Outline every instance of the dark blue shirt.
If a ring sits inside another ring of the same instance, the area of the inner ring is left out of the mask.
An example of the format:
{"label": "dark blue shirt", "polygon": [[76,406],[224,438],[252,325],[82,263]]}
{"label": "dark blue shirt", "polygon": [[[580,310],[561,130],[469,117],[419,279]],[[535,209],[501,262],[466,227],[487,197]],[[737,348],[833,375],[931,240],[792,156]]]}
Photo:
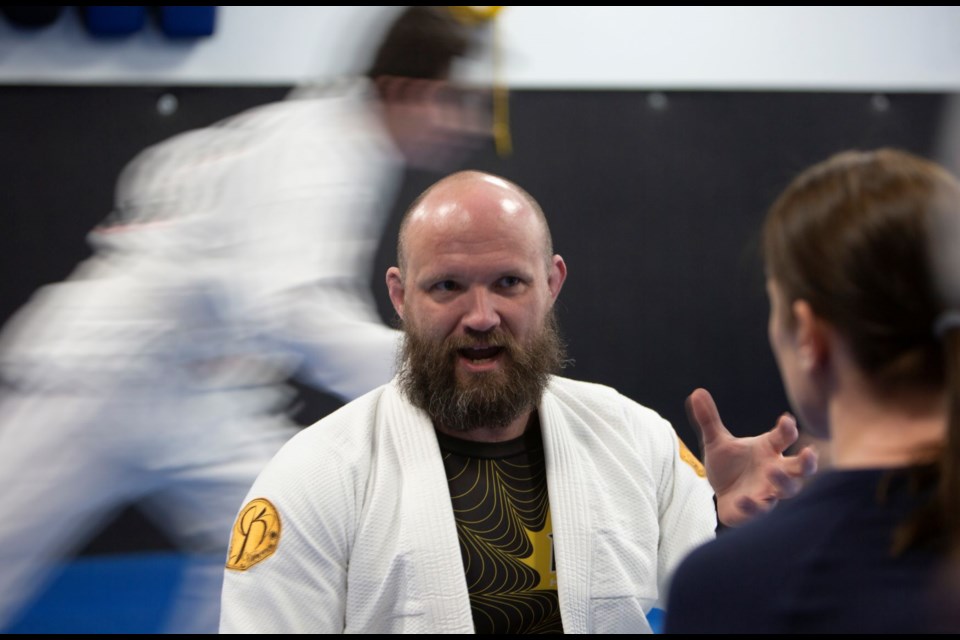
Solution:
{"label": "dark blue shirt", "polygon": [[934,600],[939,567],[945,566],[944,556],[930,548],[912,548],[896,556],[890,551],[896,526],[931,498],[932,487],[918,489],[905,470],[873,470],[828,471],[813,480],[796,498],[783,502],[770,513],[742,527],[722,532],[717,539],[694,551],[677,570],[668,596],[665,633],[907,633],[943,630]]}

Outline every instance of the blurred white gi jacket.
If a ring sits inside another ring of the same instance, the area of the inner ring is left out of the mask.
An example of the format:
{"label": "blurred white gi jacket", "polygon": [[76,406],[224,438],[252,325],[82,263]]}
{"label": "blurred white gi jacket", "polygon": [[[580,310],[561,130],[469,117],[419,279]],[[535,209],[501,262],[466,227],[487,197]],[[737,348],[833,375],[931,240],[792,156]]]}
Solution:
{"label": "blurred white gi jacket", "polygon": [[120,175],[112,218],[89,235],[96,252],[67,281],[45,287],[10,321],[0,338],[0,369],[4,383],[0,406],[0,512],[9,515],[0,521],[0,630],[35,590],[47,567],[68,550],[82,545],[118,506],[146,498],[158,523],[190,551],[215,555],[206,581],[187,580],[185,595],[200,606],[178,612],[175,631],[216,631],[220,582],[232,521],[257,473],[294,431],[283,412],[290,398],[284,381],[296,371],[323,390],[349,400],[391,379],[399,333],[382,324],[370,291],[371,268],[401,175],[401,158],[385,130],[368,84],[351,81],[250,110],[207,129],[182,134],[142,152]]}

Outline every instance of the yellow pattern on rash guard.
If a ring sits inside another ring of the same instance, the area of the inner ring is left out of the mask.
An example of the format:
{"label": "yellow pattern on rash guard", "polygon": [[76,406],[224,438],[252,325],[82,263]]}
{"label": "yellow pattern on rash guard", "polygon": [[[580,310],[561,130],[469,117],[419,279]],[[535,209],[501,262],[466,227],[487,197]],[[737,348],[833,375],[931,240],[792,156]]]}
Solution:
{"label": "yellow pattern on rash guard", "polygon": [[533,425],[518,439],[501,443],[469,442],[438,434],[452,499],[476,633],[562,633],[555,567],[543,445],[539,425]]}

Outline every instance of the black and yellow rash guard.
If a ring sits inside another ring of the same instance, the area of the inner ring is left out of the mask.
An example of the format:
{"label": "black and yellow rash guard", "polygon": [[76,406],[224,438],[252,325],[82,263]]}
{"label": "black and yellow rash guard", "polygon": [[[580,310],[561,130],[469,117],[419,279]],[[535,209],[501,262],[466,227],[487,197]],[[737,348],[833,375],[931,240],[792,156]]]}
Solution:
{"label": "black and yellow rash guard", "polygon": [[522,437],[507,442],[489,443],[467,441],[437,433],[450,489],[476,633],[562,633],[546,476],[544,451],[539,425],[534,421]]}

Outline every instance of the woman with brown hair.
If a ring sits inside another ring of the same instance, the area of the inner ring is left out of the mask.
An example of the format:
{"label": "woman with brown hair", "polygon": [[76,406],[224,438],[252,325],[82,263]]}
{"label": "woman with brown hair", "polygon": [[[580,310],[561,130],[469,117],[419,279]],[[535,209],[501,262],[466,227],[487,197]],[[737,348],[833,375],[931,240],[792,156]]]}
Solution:
{"label": "woman with brown hair", "polygon": [[772,206],[765,224],[763,240],[770,305],[769,338],[791,404],[803,430],[830,440],[831,470],[819,474],[799,496],[741,528],[723,532],[718,539],[693,552],[677,571],[670,591],[665,629],[668,633],[917,632],[946,630],[943,601],[950,557],[957,552],[960,535],[960,274],[954,268],[960,243],[960,195],[960,184],[940,166],[900,150],[841,153],[801,173]]}

